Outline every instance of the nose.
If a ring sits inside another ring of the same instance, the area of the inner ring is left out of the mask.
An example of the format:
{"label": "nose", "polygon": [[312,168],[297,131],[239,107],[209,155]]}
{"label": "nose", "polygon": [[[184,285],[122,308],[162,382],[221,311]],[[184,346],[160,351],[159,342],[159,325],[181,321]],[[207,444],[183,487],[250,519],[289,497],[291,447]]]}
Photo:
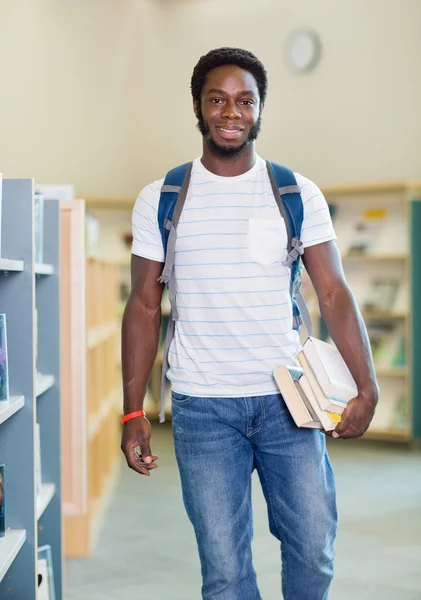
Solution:
{"label": "nose", "polygon": [[241,117],[241,113],[239,109],[239,108],[235,102],[227,102],[224,107],[224,109],[222,113],[222,117],[227,119],[228,120],[238,119]]}

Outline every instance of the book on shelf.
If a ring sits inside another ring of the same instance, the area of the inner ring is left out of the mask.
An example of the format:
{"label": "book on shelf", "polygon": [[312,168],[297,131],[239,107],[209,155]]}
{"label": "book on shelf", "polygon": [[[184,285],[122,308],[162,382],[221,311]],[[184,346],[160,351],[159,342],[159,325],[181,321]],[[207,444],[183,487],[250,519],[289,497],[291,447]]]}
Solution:
{"label": "book on shelf", "polygon": [[371,208],[364,209],[358,220],[354,223],[351,238],[347,250],[347,255],[365,255],[375,251],[377,239],[383,227],[388,216],[388,212],[386,208]]}
{"label": "book on shelf", "polygon": [[0,468],[0,538],[5,536],[5,478],[5,465],[1,463]]}
{"label": "book on shelf", "polygon": [[38,548],[38,555],[37,560],[38,566],[37,570],[38,576],[38,587],[37,600],[55,600],[55,593],[54,576],[51,546],[49,545],[45,545]]}
{"label": "book on shelf", "polygon": [[2,313],[0,315],[0,401],[9,401],[9,384],[8,361],[7,336],[6,314]]}
{"label": "book on shelf", "polygon": [[376,369],[392,370],[406,365],[406,349],[404,329],[403,324],[398,324],[388,321],[384,322],[379,322],[374,325],[369,326],[368,331],[373,358]]}
{"label": "book on shelf", "polygon": [[389,312],[394,309],[401,283],[398,279],[390,277],[377,277],[371,281],[368,294],[363,301],[363,308],[367,311],[382,311]]}

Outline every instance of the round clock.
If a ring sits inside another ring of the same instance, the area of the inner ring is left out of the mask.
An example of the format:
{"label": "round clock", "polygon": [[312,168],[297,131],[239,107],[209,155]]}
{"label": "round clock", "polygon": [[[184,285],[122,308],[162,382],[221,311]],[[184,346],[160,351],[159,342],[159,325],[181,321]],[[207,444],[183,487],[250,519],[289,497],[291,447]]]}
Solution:
{"label": "round clock", "polygon": [[314,31],[307,29],[300,29],[293,32],[288,39],[286,46],[286,55],[287,63],[292,70],[303,73],[312,71],[319,61],[321,52],[321,45],[319,37]]}

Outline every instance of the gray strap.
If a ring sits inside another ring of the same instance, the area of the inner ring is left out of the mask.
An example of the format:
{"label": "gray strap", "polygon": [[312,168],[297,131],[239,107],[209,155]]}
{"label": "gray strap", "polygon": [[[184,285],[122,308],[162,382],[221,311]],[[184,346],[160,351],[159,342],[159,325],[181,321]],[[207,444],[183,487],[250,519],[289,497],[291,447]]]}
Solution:
{"label": "gray strap", "polygon": [[166,397],[167,383],[166,376],[169,366],[168,356],[169,352],[170,345],[174,335],[175,327],[175,322],[172,317],[171,312],[168,322],[163,353],[163,359],[161,381],[161,393],[160,414],[159,419],[162,424],[165,420],[165,411]]}
{"label": "gray strap", "polygon": [[162,186],[161,192],[172,191],[179,192],[175,207],[173,213],[172,220],[167,219],[164,224],[169,233],[167,244],[165,264],[161,275],[158,279],[161,283],[168,284],[168,290],[169,300],[171,307],[170,317],[168,323],[164,349],[161,384],[161,401],[160,422],[165,422],[165,410],[167,382],[166,376],[169,366],[168,356],[171,343],[174,336],[175,326],[175,322],[179,317],[176,302],[176,285],[174,267],[175,250],[177,238],[177,227],[187,194],[190,180],[193,163],[189,163],[181,188],[177,186]]}
{"label": "gray strap", "polygon": [[[192,162],[188,168],[181,188],[176,187],[180,190],[174,210],[172,220],[166,219],[164,225],[166,229],[170,231],[167,243],[166,258],[163,270],[158,280],[160,283],[169,283],[173,269],[177,234],[176,230],[181,213],[186,199],[192,167]],[[170,300],[171,306],[174,311],[175,318],[178,318],[175,303],[171,302],[171,298],[175,299],[175,291],[170,296]],[[162,186],[161,191],[166,187],[172,187],[170,186]]]}
{"label": "gray strap", "polygon": [[279,194],[282,195],[289,194],[293,194],[297,193],[299,194],[301,193],[301,189],[300,186],[285,186],[287,187],[283,187],[279,188]]}
{"label": "gray strap", "polygon": [[283,264],[286,266],[291,268],[294,261],[296,261],[299,256],[303,255],[304,249],[302,241],[295,237],[291,240],[291,249],[286,260]]}
{"label": "gray strap", "polygon": [[312,337],[314,336],[314,328],[310,312],[300,289],[300,290],[295,293],[295,298],[297,302],[301,315],[300,323],[298,325],[304,324],[307,330],[308,335]]}
{"label": "gray strap", "polygon": [[292,246],[291,245],[292,240],[288,217],[287,217],[285,209],[284,204],[280,195],[272,168],[269,162],[267,160],[266,164],[269,177],[274,197],[278,205],[279,210],[284,220],[287,232],[287,248],[289,252]]}
{"label": "gray strap", "polygon": [[170,192],[172,192],[179,193],[181,188],[180,187],[180,186],[167,185],[163,185],[161,188],[161,193]]}

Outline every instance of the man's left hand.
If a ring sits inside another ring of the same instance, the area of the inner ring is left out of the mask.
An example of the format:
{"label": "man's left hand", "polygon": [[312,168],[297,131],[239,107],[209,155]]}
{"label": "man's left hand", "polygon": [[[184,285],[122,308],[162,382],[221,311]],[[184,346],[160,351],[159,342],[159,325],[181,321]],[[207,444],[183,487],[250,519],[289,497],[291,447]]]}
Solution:
{"label": "man's left hand", "polygon": [[359,438],[366,432],[373,418],[378,400],[377,393],[372,392],[368,395],[360,395],[349,402],[342,415],[342,420],[331,434],[333,438]]}

